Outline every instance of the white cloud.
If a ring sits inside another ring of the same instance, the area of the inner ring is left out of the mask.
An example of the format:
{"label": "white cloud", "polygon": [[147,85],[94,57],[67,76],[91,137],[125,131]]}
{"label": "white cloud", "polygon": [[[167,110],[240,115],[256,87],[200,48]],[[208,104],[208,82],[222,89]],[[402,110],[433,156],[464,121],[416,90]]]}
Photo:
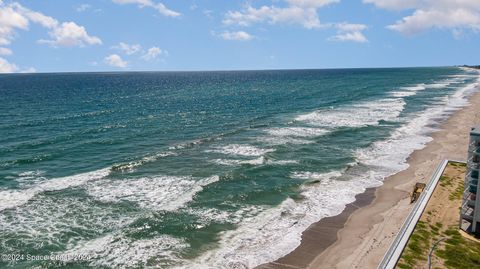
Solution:
{"label": "white cloud", "polygon": [[295,6],[308,7],[312,7],[317,8],[333,3],[340,2],[340,0],[285,0],[290,4]]}
{"label": "white cloud", "polygon": [[159,13],[165,16],[170,17],[177,17],[181,15],[180,13],[167,8],[163,3],[156,3],[151,0],[112,0],[114,3],[119,4],[135,4],[142,8],[144,7],[148,7],[156,9]]}
{"label": "white cloud", "polygon": [[[161,56],[168,56],[168,51],[162,49],[156,46],[150,47],[149,49],[145,50],[144,50],[140,44],[129,44],[122,42],[121,42],[117,45],[111,48],[116,49],[121,51],[126,55],[128,55],[141,54],[140,58],[146,61],[149,61],[154,60]],[[119,62],[118,59],[112,59]],[[113,57],[116,58],[118,57]]]}
{"label": "white cloud", "polygon": [[203,14],[208,18],[211,19],[215,18],[213,16],[214,11],[212,10],[203,10]]}
{"label": "white cloud", "polygon": [[225,31],[219,35],[221,37],[225,40],[245,41],[248,41],[253,39],[254,37],[250,34],[244,31],[239,31],[233,32]]}
{"label": "white cloud", "polygon": [[317,13],[318,9],[326,5],[339,2],[339,0],[285,0],[286,5],[282,7],[272,5],[270,6],[262,6],[259,8],[255,8],[248,4],[242,11],[228,11],[223,22],[224,24],[229,25],[249,26],[256,23],[262,23],[266,22],[272,24],[282,23],[293,24],[299,24],[308,29],[323,27]]}
{"label": "white cloud", "polygon": [[91,45],[102,44],[102,41],[97,37],[88,35],[88,34],[84,27],[80,26],[73,22],[65,22],[60,25],[56,26],[49,34],[52,39],[50,40],[39,40],[39,43],[46,43],[51,45],[55,47],[62,46],[68,47],[77,46],[82,47],[86,45]]}
{"label": "white cloud", "polygon": [[83,4],[79,5],[76,9],[77,12],[83,12],[91,8],[91,5],[87,4]]}
{"label": "white cloud", "polygon": [[394,0],[364,0],[365,3],[370,3],[380,8],[400,10],[412,9],[414,10],[412,14],[403,18],[392,25],[387,26],[388,29],[394,30],[407,35],[411,35],[423,32],[430,29],[450,29],[455,37],[458,37],[458,33],[463,29],[473,30],[475,32],[480,32],[480,0],[474,0],[410,0],[406,1]]}
{"label": "white cloud", "polygon": [[21,14],[11,6],[6,6],[0,2],[0,45],[6,45],[10,44],[13,39],[15,35],[15,29],[20,29],[24,30],[28,29],[29,21],[25,16]]}
{"label": "white cloud", "polygon": [[142,57],[143,59],[148,61],[151,60],[155,59],[162,54],[166,54],[168,53],[163,51],[158,47],[152,47],[147,50],[147,51]]}
{"label": "white cloud", "polygon": [[334,24],[333,27],[337,29],[337,35],[331,37],[327,40],[334,41],[349,41],[353,42],[364,43],[368,42],[368,39],[364,36],[365,35],[361,32],[367,28],[367,26],[366,25],[360,24],[338,23],[340,24]]}
{"label": "white cloud", "polygon": [[381,8],[393,10],[398,10],[415,8],[419,6],[420,2],[424,2],[423,1],[415,0],[363,0],[364,3],[369,3],[373,4],[378,7]]}
{"label": "white cloud", "polygon": [[19,68],[14,64],[9,62],[3,58],[0,57],[0,73],[10,73],[17,72]]}
{"label": "white cloud", "polygon": [[68,22],[60,23],[55,19],[38,12],[30,10],[15,2],[7,5],[0,1],[0,45],[7,45],[11,43],[15,36],[15,30],[19,29],[24,30],[28,30],[29,24],[32,23],[38,24],[50,30],[49,34],[52,39],[50,40],[40,40],[41,43],[47,43],[56,46],[79,46],[101,44],[101,40],[97,37],[88,35],[88,34],[84,27],[78,25],[73,22]]}
{"label": "white cloud", "polygon": [[367,26],[363,24],[359,24],[341,23],[337,23],[339,24],[335,24],[334,27],[343,32],[351,32],[362,31],[368,28],[367,27]]}
{"label": "white cloud", "polygon": [[349,41],[363,43],[368,42],[367,38],[360,32],[349,32],[345,33],[342,33],[329,38],[329,40],[334,41]]}
{"label": "white cloud", "polygon": [[128,62],[124,61],[119,55],[115,54],[108,55],[110,56],[105,57],[104,62],[109,65],[112,66],[121,68],[125,68],[128,66]]}
{"label": "white cloud", "polygon": [[141,51],[142,49],[141,45],[139,44],[129,44],[122,42],[121,42],[117,45],[112,47],[114,48],[123,51],[125,54],[130,55],[134,54]]}
{"label": "white cloud", "polygon": [[12,55],[13,53],[11,49],[3,47],[0,47],[0,55]]}

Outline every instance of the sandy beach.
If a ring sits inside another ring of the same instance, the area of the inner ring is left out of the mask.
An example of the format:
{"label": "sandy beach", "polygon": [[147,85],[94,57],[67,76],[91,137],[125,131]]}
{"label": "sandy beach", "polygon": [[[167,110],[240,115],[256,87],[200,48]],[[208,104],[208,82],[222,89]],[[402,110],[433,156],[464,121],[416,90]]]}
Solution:
{"label": "sandy beach", "polygon": [[410,203],[409,193],[416,182],[425,182],[429,180],[437,165],[445,158],[465,161],[470,127],[480,123],[480,93],[478,92],[469,98],[469,105],[457,111],[447,120],[441,124],[439,129],[430,136],[434,139],[422,149],[413,152],[407,160],[409,165],[407,169],[385,179],[384,183],[380,188],[370,189],[356,197],[357,201],[347,206],[343,213],[337,216],[326,218],[312,225],[303,233],[301,245],[291,253],[274,262],[259,266],[259,268],[310,268],[314,269],[327,268],[376,268],[401,226],[412,207]]}

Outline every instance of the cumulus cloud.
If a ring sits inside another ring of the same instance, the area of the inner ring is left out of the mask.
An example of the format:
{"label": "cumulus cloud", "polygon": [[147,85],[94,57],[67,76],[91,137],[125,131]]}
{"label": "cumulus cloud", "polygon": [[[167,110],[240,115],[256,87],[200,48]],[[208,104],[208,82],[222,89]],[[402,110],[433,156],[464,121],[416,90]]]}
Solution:
{"label": "cumulus cloud", "polygon": [[125,68],[128,66],[128,62],[123,60],[119,55],[115,54],[108,55],[110,56],[105,57],[104,62],[109,65],[115,67],[121,68]]}
{"label": "cumulus cloud", "polygon": [[147,52],[141,57],[145,60],[148,61],[156,59],[156,58],[162,54],[166,54],[167,53],[166,51],[162,51],[159,47],[152,47],[147,50]]}
{"label": "cumulus cloud", "polygon": [[16,72],[20,69],[15,65],[16,64],[10,63],[5,59],[0,57],[0,73],[11,73]]}
{"label": "cumulus cloud", "polygon": [[[136,55],[140,54],[139,58],[148,61],[154,60],[161,56],[168,56],[168,51],[162,49],[156,46],[151,47],[148,49],[144,50],[140,44],[130,44],[122,42],[119,43],[119,44],[112,47],[114,49],[120,50],[123,54],[130,56]],[[118,58],[120,57],[114,57],[115,59],[111,58],[116,62],[120,62]],[[109,57],[112,56],[111,54]]]}
{"label": "cumulus cloud", "polygon": [[49,44],[55,47],[63,46],[68,47],[77,46],[82,47],[88,45],[102,44],[102,41],[97,37],[88,35],[86,29],[82,26],[80,26],[73,22],[65,22],[61,24],[56,26],[55,26],[49,34],[52,39],[48,40],[39,40],[39,43],[44,43]]}
{"label": "cumulus cloud", "polygon": [[29,21],[28,19],[11,6],[7,6],[0,2],[0,45],[9,45],[13,39],[15,35],[15,30],[20,29],[24,30],[28,29]]}
{"label": "cumulus cloud", "polygon": [[367,28],[367,26],[366,25],[360,24],[338,23],[340,24],[334,24],[333,27],[337,29],[337,35],[333,36],[328,39],[331,41],[348,41],[362,43],[368,42],[368,39],[364,36],[365,35],[361,32]]}
{"label": "cumulus cloud", "polygon": [[283,6],[279,7],[274,5],[268,6],[262,6],[258,8],[253,7],[249,4],[241,11],[228,11],[223,21],[224,24],[229,25],[249,26],[256,23],[265,23],[275,24],[280,23],[299,24],[308,29],[323,27],[316,11],[322,7],[330,4],[339,2],[339,0],[285,0]]}
{"label": "cumulus cloud", "polygon": [[0,47],[0,55],[4,55],[4,56],[8,55],[12,55],[13,53],[11,49],[3,47]]}
{"label": "cumulus cloud", "polygon": [[101,44],[100,38],[89,35],[84,27],[78,25],[73,22],[67,22],[61,23],[55,19],[39,12],[33,11],[24,7],[18,3],[12,3],[7,5],[0,1],[0,45],[7,45],[11,43],[15,36],[15,31],[19,29],[24,30],[28,30],[29,24],[32,23],[38,24],[50,30],[49,34],[52,39],[48,40],[40,40],[40,43],[47,43],[53,46],[79,46]]}
{"label": "cumulus cloud", "polygon": [[254,37],[250,34],[244,31],[240,31],[232,32],[226,31],[222,33],[219,36],[225,40],[245,41],[248,41],[253,39]]}
{"label": "cumulus cloud", "polygon": [[394,30],[406,35],[411,35],[423,32],[430,29],[450,29],[455,37],[463,29],[468,29],[476,32],[480,32],[480,1],[476,0],[409,0],[405,1],[397,0],[364,0],[365,3],[370,3],[380,8],[398,10],[407,10],[412,9],[413,13],[386,27],[389,29]]}
{"label": "cumulus cloud", "polygon": [[139,52],[143,49],[142,48],[140,44],[129,44],[122,42],[121,42],[117,45],[112,47],[115,49],[121,50],[123,52],[128,55],[131,55]]}
{"label": "cumulus cloud", "polygon": [[373,4],[378,7],[380,8],[394,10],[410,9],[418,7],[421,1],[417,0],[363,0],[364,3],[368,3]]}
{"label": "cumulus cloud", "polygon": [[181,15],[180,13],[172,10],[168,8],[162,3],[156,3],[151,0],[112,0],[114,3],[119,4],[135,4],[141,8],[146,7],[154,8],[156,10],[161,14],[168,17],[177,17]]}

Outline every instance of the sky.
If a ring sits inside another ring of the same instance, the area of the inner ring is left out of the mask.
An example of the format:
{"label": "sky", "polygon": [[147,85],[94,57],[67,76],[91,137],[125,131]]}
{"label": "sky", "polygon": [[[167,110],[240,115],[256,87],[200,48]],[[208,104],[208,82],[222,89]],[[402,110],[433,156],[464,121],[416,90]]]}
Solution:
{"label": "sky", "polygon": [[130,71],[300,69],[333,68],[443,66],[467,64],[480,64],[480,0],[198,0],[71,0],[67,1],[49,0],[0,1],[0,73]]}

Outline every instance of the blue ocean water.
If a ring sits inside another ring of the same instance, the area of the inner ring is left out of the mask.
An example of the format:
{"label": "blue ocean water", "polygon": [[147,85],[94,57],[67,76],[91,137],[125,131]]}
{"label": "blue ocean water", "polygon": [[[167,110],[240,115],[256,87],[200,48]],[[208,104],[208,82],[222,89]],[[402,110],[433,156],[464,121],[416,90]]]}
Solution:
{"label": "blue ocean water", "polygon": [[[379,186],[385,177],[406,168],[405,160],[412,151],[423,147],[430,139],[429,134],[454,111],[467,104],[467,97],[475,91],[480,82],[479,72],[460,68],[427,68],[199,72],[101,73],[15,74],[0,76],[0,231],[0,253],[31,255],[63,255],[63,261],[0,261],[0,267],[27,268],[37,266],[41,268],[249,268],[281,257],[299,246],[301,233],[311,224],[325,217],[339,214],[347,204],[368,187]],[[77,254],[89,259],[76,260]]]}

